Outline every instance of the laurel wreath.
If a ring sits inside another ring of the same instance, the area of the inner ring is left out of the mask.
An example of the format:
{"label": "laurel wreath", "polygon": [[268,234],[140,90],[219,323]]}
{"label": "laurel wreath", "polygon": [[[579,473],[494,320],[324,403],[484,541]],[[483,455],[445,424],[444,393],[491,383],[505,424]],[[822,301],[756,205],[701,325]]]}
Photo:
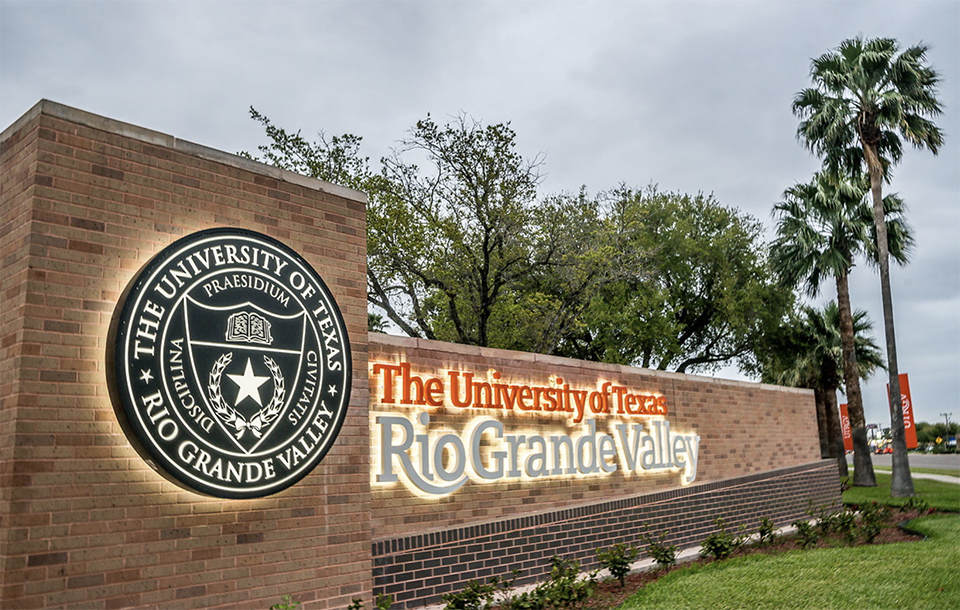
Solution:
{"label": "laurel wreath", "polygon": [[271,424],[281,413],[285,394],[284,379],[279,366],[269,356],[263,355],[264,362],[271,374],[274,384],[274,392],[270,403],[247,420],[233,408],[224,403],[220,387],[221,378],[224,371],[231,362],[233,357],[232,351],[221,355],[215,363],[209,375],[208,386],[208,397],[213,408],[214,413],[222,423],[233,428],[237,431],[235,435],[238,440],[248,429],[257,439],[262,436],[261,430]]}

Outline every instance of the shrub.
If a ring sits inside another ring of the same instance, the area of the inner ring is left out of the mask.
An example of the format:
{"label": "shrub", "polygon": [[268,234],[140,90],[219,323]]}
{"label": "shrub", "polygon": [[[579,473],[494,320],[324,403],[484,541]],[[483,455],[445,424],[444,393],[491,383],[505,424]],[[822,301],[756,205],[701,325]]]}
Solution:
{"label": "shrub", "polygon": [[856,541],[858,534],[857,522],[855,513],[849,510],[843,510],[830,516],[830,529],[835,532],[841,534],[848,544],[852,544]]}
{"label": "shrub", "polygon": [[822,505],[815,509],[811,506],[806,513],[815,519],[817,528],[821,536],[825,536],[833,531],[836,531],[837,523],[835,519],[836,512],[828,509],[826,505]]}
{"label": "shrub", "polygon": [[579,563],[574,560],[565,560],[554,556],[551,560],[552,566],[548,580],[539,584],[532,590],[522,593],[502,602],[500,606],[502,610],[543,610],[547,608],[562,608],[576,606],[591,596],[596,584],[596,572],[591,572],[584,579],[579,578]]}
{"label": "shrub", "polygon": [[757,533],[759,545],[763,545],[774,541],[777,535],[778,530],[772,519],[768,517],[765,517],[760,520],[760,524]]}
{"label": "shrub", "polygon": [[608,549],[600,548],[596,549],[596,553],[601,567],[607,569],[613,577],[617,578],[622,588],[625,586],[625,578],[629,571],[631,565],[638,555],[638,549],[632,545],[628,547],[622,543],[617,543]]}
{"label": "shrub", "polygon": [[281,596],[281,602],[270,607],[270,610],[298,610],[301,606],[301,602],[294,600],[291,595],[286,594]]}
{"label": "shrub", "polygon": [[[391,608],[393,601],[393,595],[388,595],[378,594],[374,601],[374,607],[378,610],[388,610]],[[364,610],[364,605],[362,600],[358,598],[354,598],[348,608],[348,610]]]}
{"label": "shrub", "polygon": [[909,512],[915,510],[921,515],[923,515],[930,511],[929,503],[916,497],[911,497],[901,506],[899,512]]}
{"label": "shrub", "polygon": [[864,541],[868,543],[872,543],[882,530],[883,526],[890,516],[890,511],[888,507],[881,505],[876,502],[873,502],[868,505],[860,506],[861,520],[859,533],[863,536]]}
{"label": "shrub", "polygon": [[500,606],[501,610],[545,610],[547,607],[547,603],[538,587],[534,589],[514,596],[507,600]]}
{"label": "shrub", "polygon": [[745,525],[739,528],[740,534],[736,536],[727,531],[724,520],[719,516],[714,522],[719,530],[709,535],[701,544],[702,548],[700,553],[702,557],[713,557],[718,560],[726,558],[731,555],[745,543],[746,538],[742,533],[745,529]]}
{"label": "shrub", "polygon": [[820,536],[812,525],[807,521],[799,520],[792,523],[792,525],[796,530],[798,542],[802,548],[809,548],[818,544]]}
{"label": "shrub", "polygon": [[[522,571],[514,569],[511,578],[499,577],[493,577],[485,584],[471,580],[462,591],[443,594],[442,599],[445,604],[445,609],[452,610],[480,610],[494,604],[496,595],[511,588]],[[381,607],[378,602],[377,610],[388,610],[389,606]]]}
{"label": "shrub", "polygon": [[[589,598],[596,586],[596,571],[590,573],[584,578],[578,578],[580,566],[577,561],[552,557],[549,579],[539,584],[532,590],[510,597],[497,598],[498,593],[505,592],[512,587],[520,572],[514,569],[512,578],[493,577],[486,584],[482,584],[471,580],[461,592],[443,594],[445,610],[481,610],[496,605],[502,610],[544,610],[548,608],[562,608],[574,606]],[[382,608],[378,605],[378,610],[386,610],[390,607]]]}
{"label": "shrub", "polygon": [[446,610],[480,610],[491,604],[497,592],[506,587],[502,579],[496,577],[491,579],[485,585],[474,580],[470,581],[462,591],[453,593],[446,593],[442,597]]}
{"label": "shrub", "polygon": [[655,561],[660,569],[664,569],[668,568],[676,563],[677,545],[666,545],[665,541],[669,531],[662,532],[655,538],[646,531],[640,538],[648,545],[646,551],[647,555]]}
{"label": "shrub", "polygon": [[565,560],[558,557],[552,557],[551,564],[550,580],[545,583],[547,602],[554,607],[568,607],[583,601],[591,595],[596,585],[596,572],[590,572],[585,579],[578,579],[580,566],[576,560]]}

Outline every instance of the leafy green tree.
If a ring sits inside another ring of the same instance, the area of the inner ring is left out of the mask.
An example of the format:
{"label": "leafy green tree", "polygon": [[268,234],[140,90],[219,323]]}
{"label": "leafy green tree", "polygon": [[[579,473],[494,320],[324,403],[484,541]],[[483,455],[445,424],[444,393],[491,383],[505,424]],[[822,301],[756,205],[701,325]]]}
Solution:
{"label": "leafy green tree", "polygon": [[270,142],[259,148],[260,159],[286,169],[357,189],[367,193],[369,329],[382,330],[388,322],[410,336],[635,364],[682,371],[707,370],[729,361],[751,362],[757,338],[777,323],[792,297],[774,285],[766,266],[759,223],[706,197],[621,189],[601,202],[584,192],[537,198],[540,159],[526,159],[516,151],[516,135],[508,124],[484,126],[462,115],[442,126],[429,117],[419,122],[375,172],[360,151],[361,138],[349,134],[312,141],[276,126],[253,108],[250,115],[263,125]]}
{"label": "leafy green tree", "polygon": [[[867,437],[860,382],[848,278],[858,255],[869,255],[873,241],[871,233],[872,219],[870,208],[865,201],[865,186],[820,172],[808,183],[795,185],[785,191],[783,200],[774,206],[777,236],[771,247],[771,263],[784,283],[791,286],[802,286],[808,295],[817,296],[824,280],[831,276],[835,281],[840,322],[840,333],[843,357],[843,373],[854,444],[854,486],[876,486]],[[897,256],[904,260],[910,235],[900,218],[904,204],[898,197],[890,196],[886,200],[888,221],[904,242],[898,242]]]}
{"label": "leafy green tree", "polygon": [[321,132],[315,143],[275,125],[252,107],[250,115],[264,126],[269,143],[259,147],[260,160],[285,169],[360,190],[367,194],[368,260],[368,301],[375,309],[369,314],[369,329],[382,332],[389,321],[408,335],[470,344],[551,353],[563,336],[579,323],[579,316],[606,271],[611,249],[602,247],[598,204],[584,192],[537,199],[539,159],[526,160],[515,150],[516,135],[508,124],[484,126],[462,115],[449,124],[440,126],[429,117],[419,121],[390,157],[381,160],[380,171],[371,170],[369,160],[360,154],[361,137],[348,134],[328,138]]}
{"label": "leafy green tree", "polygon": [[567,336],[560,353],[576,357],[680,372],[711,370],[726,362],[752,360],[754,346],[766,329],[775,327],[793,296],[777,286],[766,264],[761,224],[751,217],[721,205],[711,196],[659,192],[654,186],[641,191],[623,187],[611,194],[604,216],[605,241],[618,255],[610,261],[611,273],[593,297],[583,317],[583,324]]}
{"label": "leafy green tree", "polygon": [[515,151],[516,135],[508,124],[483,126],[462,115],[453,122],[440,127],[429,116],[419,122],[390,158],[384,159],[382,173],[387,186],[368,211],[368,260],[369,300],[409,335],[475,345],[501,347],[552,353],[559,338],[575,320],[604,270],[594,244],[599,217],[597,205],[584,194],[537,199],[539,159],[527,160]]}
{"label": "leafy green tree", "polygon": [[[814,389],[822,457],[836,459],[841,476],[849,476],[840,425],[836,391],[840,388],[843,377],[843,352],[841,336],[840,311],[836,301],[830,301],[821,309],[805,306],[796,314],[792,316],[776,331],[765,336],[764,345],[760,352],[760,370],[762,382]],[[867,378],[878,368],[883,368],[883,361],[879,348],[870,335],[872,325],[865,311],[856,309],[852,315],[857,363],[860,377]]]}
{"label": "leafy green tree", "polygon": [[582,191],[578,194],[563,194],[548,197],[538,203],[534,211],[534,221],[529,229],[536,232],[538,246],[536,258],[544,264],[537,264],[503,295],[492,319],[493,347],[554,354],[564,337],[582,324],[582,313],[595,291],[615,273],[620,256],[605,239],[598,203]]}
{"label": "leafy green tree", "polygon": [[956,436],[960,426],[955,422],[950,422],[948,427],[947,423],[941,422],[930,423],[924,422],[916,422],[916,428],[918,443],[934,444],[939,436],[944,441],[951,436]]}
{"label": "leafy green tree", "polygon": [[942,113],[936,90],[939,79],[937,72],[926,64],[927,45],[919,44],[900,52],[898,41],[888,38],[868,39],[859,37],[843,41],[838,48],[813,60],[811,74],[814,86],[798,93],[793,104],[794,111],[801,119],[797,134],[810,149],[821,156],[828,167],[845,170],[855,175],[865,166],[869,175],[877,240],[890,389],[890,405],[894,449],[891,494],[896,497],[914,496],[903,429],[892,298],[889,275],[889,244],[885,229],[882,184],[890,179],[890,167],[902,159],[902,138],[919,148],[929,148],[935,155],[944,141],[942,131],[929,119]]}
{"label": "leafy green tree", "polygon": [[[319,132],[319,141],[312,142],[303,137],[300,132],[293,133],[275,125],[267,117],[251,107],[250,116],[264,127],[269,143],[258,147],[261,156],[257,157],[247,152],[240,152],[241,156],[273,165],[290,171],[354,189],[366,193],[369,201],[376,202],[378,197],[386,188],[386,180],[370,169],[369,159],[360,155],[361,137],[349,134],[327,138],[323,132]],[[368,330],[382,333],[387,327],[382,315],[375,312],[368,312]]]}
{"label": "leafy green tree", "polygon": [[328,138],[321,130],[318,142],[312,142],[302,137],[300,131],[292,133],[273,124],[267,117],[251,107],[249,111],[252,118],[263,126],[270,143],[257,147],[263,157],[256,157],[246,152],[240,152],[241,156],[270,164],[283,169],[375,195],[383,188],[382,179],[369,168],[369,158],[360,156],[361,137],[350,134],[345,134]]}

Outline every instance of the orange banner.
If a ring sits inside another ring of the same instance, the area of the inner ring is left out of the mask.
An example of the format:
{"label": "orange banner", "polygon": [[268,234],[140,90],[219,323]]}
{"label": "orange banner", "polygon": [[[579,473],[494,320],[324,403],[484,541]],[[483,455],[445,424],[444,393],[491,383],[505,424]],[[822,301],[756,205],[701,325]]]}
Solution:
{"label": "orange banner", "polygon": [[[905,435],[905,440],[907,449],[914,449],[918,447],[914,416],[912,405],[912,401],[908,377],[907,373],[899,373],[899,379],[903,417],[903,423]],[[889,384],[887,384],[887,393],[889,398]]]}
{"label": "orange banner", "polygon": [[848,407],[846,403],[842,403],[840,406],[840,415],[841,429],[845,451],[853,451],[853,443],[852,434],[848,412]]}

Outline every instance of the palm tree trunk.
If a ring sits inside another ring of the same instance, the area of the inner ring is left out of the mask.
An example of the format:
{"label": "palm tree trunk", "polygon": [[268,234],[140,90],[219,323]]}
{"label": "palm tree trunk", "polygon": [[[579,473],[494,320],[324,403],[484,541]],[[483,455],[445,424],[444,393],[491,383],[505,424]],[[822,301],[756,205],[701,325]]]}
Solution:
{"label": "palm tree trunk", "polygon": [[836,388],[834,388],[825,393],[825,409],[827,417],[828,433],[828,441],[831,452],[830,457],[836,458],[840,475],[843,479],[849,477],[849,473],[843,441],[836,392]]}
{"label": "palm tree trunk", "polygon": [[837,275],[836,279],[838,298],[838,307],[840,315],[840,330],[843,360],[844,379],[854,447],[854,486],[872,487],[877,485],[868,442],[859,374],[855,350],[855,339],[847,273]]}
{"label": "palm tree trunk", "polygon": [[882,196],[882,170],[876,150],[869,144],[863,144],[864,151],[870,173],[872,198],[877,237],[878,258],[880,273],[885,338],[887,350],[889,381],[889,394],[893,453],[892,458],[892,470],[891,497],[913,497],[915,493],[906,447],[897,356],[892,299],[889,270],[889,250],[885,217]]}

